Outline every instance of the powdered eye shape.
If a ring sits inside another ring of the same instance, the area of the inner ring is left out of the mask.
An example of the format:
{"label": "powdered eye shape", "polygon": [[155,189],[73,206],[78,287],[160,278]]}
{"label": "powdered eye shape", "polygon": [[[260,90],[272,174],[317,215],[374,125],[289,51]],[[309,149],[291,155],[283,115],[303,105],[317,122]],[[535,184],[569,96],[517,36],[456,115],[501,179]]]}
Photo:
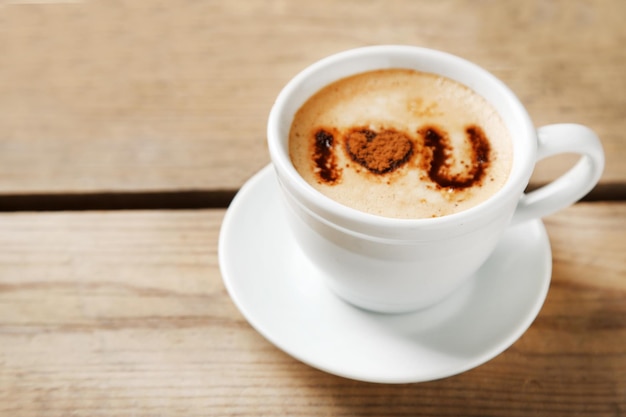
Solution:
{"label": "powdered eye shape", "polygon": [[337,165],[337,158],[334,151],[336,145],[335,132],[331,129],[319,128],[314,135],[314,148],[313,157],[316,171],[319,181],[329,184],[336,184],[341,178],[341,170]]}

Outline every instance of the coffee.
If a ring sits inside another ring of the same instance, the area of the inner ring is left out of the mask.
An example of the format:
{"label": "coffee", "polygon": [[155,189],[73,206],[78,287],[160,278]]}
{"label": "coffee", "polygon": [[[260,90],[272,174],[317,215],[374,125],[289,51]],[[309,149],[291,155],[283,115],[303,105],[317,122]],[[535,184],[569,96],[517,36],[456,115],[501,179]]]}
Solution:
{"label": "coffee", "polygon": [[512,146],[509,133],[496,111],[487,101],[467,87],[442,76],[405,69],[385,69],[363,73],[342,79],[327,86],[308,99],[295,115],[289,135],[289,151],[293,165],[304,179],[323,194],[347,206],[380,216],[400,218],[424,218],[444,216],[470,208],[487,199],[501,188],[507,179],[512,162]]}

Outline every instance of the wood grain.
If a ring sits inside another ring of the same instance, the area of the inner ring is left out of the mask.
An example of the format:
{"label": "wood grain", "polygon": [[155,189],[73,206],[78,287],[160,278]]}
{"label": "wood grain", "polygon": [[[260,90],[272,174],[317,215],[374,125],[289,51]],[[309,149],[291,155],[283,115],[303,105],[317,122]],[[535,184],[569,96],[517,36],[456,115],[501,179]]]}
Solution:
{"label": "wood grain", "polygon": [[[448,51],[477,62],[509,84],[527,107],[537,125],[561,122],[576,122],[588,125],[600,134],[607,152],[607,167],[602,182],[611,186],[624,183],[626,168],[623,163],[626,102],[626,28],[621,19],[626,13],[626,3],[620,0],[575,0],[510,2],[447,0],[437,1],[334,1],[328,0],[289,2],[284,0],[235,2],[178,0],[123,0],[41,1],[16,0],[0,3],[0,194],[41,193],[142,192],[169,190],[234,190],[270,160],[265,146],[265,126],[268,112],[281,87],[302,68],[331,53],[364,45],[392,43],[420,45]],[[544,183],[573,162],[568,157],[540,166],[532,182]]]}
{"label": "wood grain", "polygon": [[554,266],[552,286],[542,312],[525,335],[509,349],[490,362],[464,374],[430,383],[386,386],[356,382],[320,372],[302,364],[272,346],[248,325],[227,296],[218,270],[217,241],[223,210],[36,213],[4,213],[0,217],[0,414],[10,416],[258,416],[262,415],[331,416],[607,416],[626,416],[626,273],[623,256],[626,251],[626,203],[583,203],[545,219],[553,248]]}

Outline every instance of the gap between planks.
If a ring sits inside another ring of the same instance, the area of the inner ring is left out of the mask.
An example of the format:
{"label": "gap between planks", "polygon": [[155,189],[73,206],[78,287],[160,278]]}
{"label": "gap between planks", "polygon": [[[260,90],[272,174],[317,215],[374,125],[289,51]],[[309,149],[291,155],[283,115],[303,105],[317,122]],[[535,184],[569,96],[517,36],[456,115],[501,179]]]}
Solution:
{"label": "gap between planks", "polygon": [[[182,190],[180,191],[121,192],[52,193],[16,194],[0,194],[0,212],[58,211],[90,211],[113,210],[159,210],[227,208],[238,190]],[[586,196],[580,201],[591,202],[614,201],[626,201],[626,184],[605,184],[598,185]],[[539,185],[529,187],[530,191]]]}

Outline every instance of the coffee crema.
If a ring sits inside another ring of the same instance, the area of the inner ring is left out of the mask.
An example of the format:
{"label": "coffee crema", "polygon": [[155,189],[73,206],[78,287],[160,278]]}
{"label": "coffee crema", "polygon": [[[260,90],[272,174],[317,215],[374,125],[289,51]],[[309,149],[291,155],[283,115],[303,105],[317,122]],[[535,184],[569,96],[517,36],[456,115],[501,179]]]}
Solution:
{"label": "coffee crema", "polygon": [[509,133],[496,111],[486,100],[462,84],[441,76],[407,69],[384,69],[359,74],[336,81],[317,92],[295,114],[289,137],[289,153],[295,168],[305,180],[322,193],[347,206],[366,212],[387,217],[404,218],[424,218],[444,216],[470,208],[484,201],[500,189],[507,180],[512,162],[512,146]]}

